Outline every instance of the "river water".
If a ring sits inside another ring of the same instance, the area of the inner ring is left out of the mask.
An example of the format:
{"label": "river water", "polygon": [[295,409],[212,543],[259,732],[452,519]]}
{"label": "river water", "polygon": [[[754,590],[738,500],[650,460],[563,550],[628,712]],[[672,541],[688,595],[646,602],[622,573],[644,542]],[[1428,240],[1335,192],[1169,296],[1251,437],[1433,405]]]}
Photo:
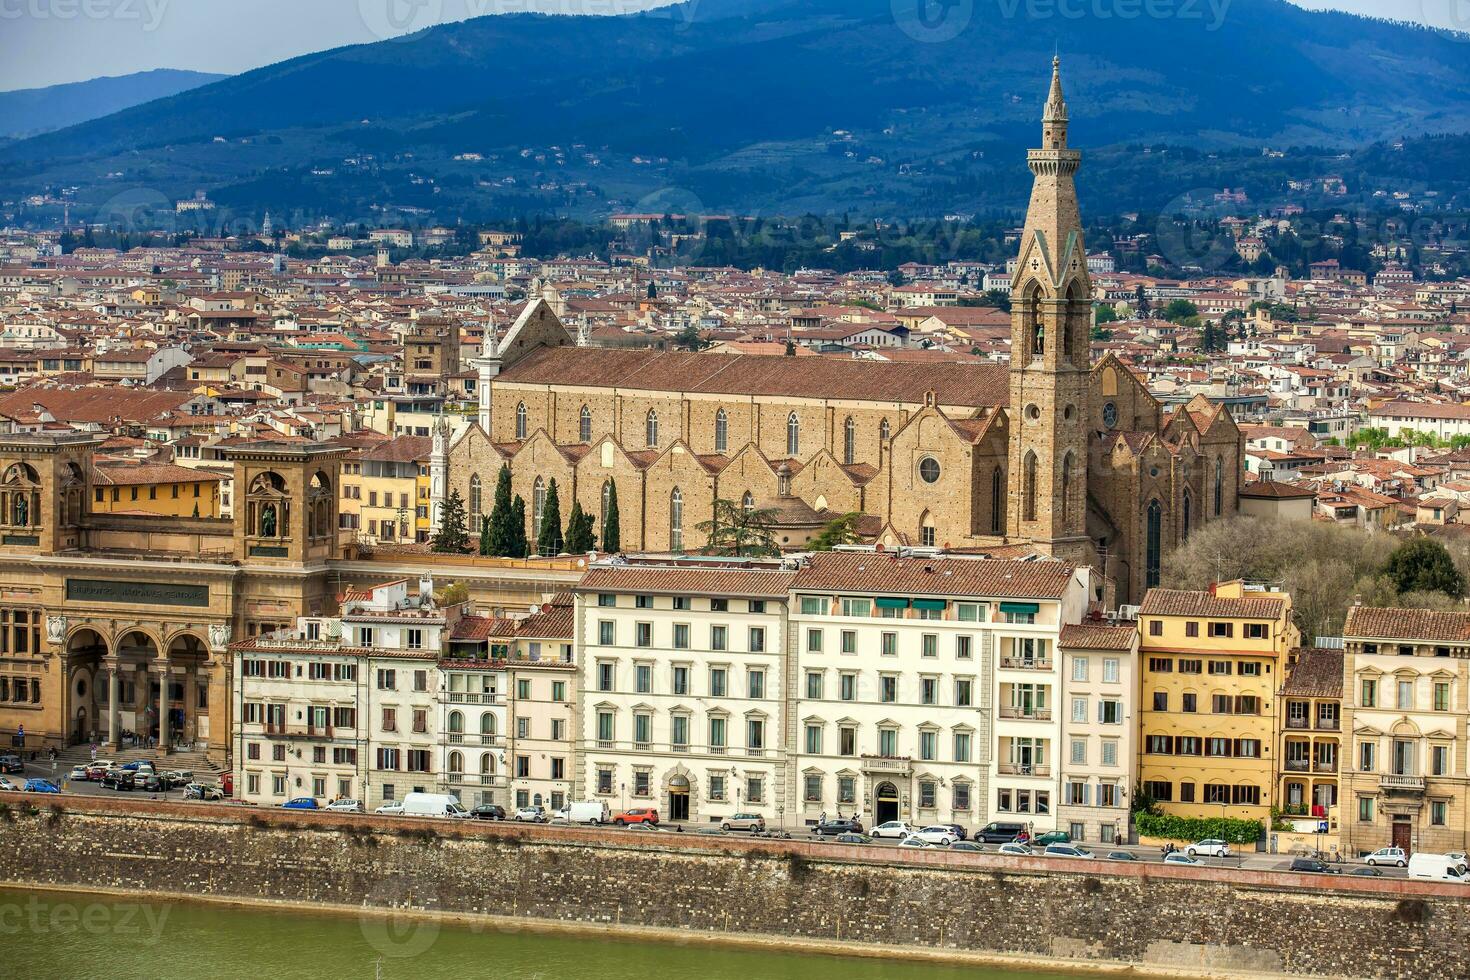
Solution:
{"label": "river water", "polygon": [[703,980],[1069,980],[1063,975],[723,947],[714,945],[622,941],[606,935],[508,931],[412,919],[319,914],[202,904],[167,903],[107,896],[0,890],[0,974],[22,980],[93,978],[152,980],[159,978],[251,978],[255,980],[311,980],[493,977],[497,980],[662,980],[669,977]]}

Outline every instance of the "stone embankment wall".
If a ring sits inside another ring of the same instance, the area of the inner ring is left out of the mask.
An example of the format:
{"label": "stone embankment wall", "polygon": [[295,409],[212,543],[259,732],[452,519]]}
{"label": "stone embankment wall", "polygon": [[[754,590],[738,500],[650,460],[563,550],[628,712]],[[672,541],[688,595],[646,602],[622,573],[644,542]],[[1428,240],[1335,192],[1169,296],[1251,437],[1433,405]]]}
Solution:
{"label": "stone embankment wall", "polygon": [[777,841],[372,817],[106,799],[0,795],[0,882],[357,909],[385,909],[668,933],[678,938],[791,942],[834,951],[1006,958],[1064,967],[1082,965],[1235,975],[1252,972],[1332,977],[1459,978],[1470,976],[1470,896],[1462,886],[1397,879],[1345,878],[957,853],[851,847],[807,841]]}

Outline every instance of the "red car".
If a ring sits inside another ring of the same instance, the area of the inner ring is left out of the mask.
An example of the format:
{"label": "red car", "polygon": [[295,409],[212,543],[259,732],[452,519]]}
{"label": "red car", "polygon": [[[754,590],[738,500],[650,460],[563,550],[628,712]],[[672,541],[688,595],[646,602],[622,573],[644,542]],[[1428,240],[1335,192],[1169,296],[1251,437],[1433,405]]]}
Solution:
{"label": "red car", "polygon": [[88,781],[96,781],[100,782],[110,767],[108,764],[98,763],[92,763],[86,767],[86,777]]}
{"label": "red car", "polygon": [[620,827],[635,824],[650,824],[656,826],[659,822],[658,810],[652,808],[635,808],[615,813],[612,819],[613,824]]}

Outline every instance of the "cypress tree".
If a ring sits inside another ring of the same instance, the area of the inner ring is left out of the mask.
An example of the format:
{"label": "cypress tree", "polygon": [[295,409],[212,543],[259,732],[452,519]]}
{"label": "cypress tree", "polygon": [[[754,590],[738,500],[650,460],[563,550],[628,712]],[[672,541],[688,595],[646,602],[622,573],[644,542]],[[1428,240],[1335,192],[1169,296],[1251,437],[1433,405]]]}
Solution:
{"label": "cypress tree", "polygon": [[514,534],[514,516],[512,512],[511,485],[511,474],[507,465],[503,465],[498,475],[493,506],[490,516],[489,547],[488,554],[501,557],[511,556],[515,539]]}
{"label": "cypress tree", "polygon": [[563,552],[564,538],[560,513],[558,484],[554,478],[550,481],[543,510],[541,526],[538,530],[537,541],[537,552],[543,556],[554,556]]}
{"label": "cypress tree", "polygon": [[526,558],[528,544],[526,528],[526,516],[525,501],[517,494],[511,508],[511,517],[509,531],[510,537],[508,542],[506,556],[516,558]]}
{"label": "cypress tree", "polygon": [[453,489],[446,500],[441,514],[440,527],[435,535],[431,546],[433,551],[441,553],[462,553],[467,550],[469,541],[465,521],[464,503],[458,491]]}
{"label": "cypress tree", "polygon": [[581,507],[579,500],[574,500],[567,524],[565,549],[569,554],[581,554],[591,550],[592,545],[590,539],[591,528]]}
{"label": "cypress tree", "polygon": [[603,547],[606,552],[615,554],[621,552],[619,508],[618,503],[616,483],[610,481],[608,494],[607,509],[602,533]]}
{"label": "cypress tree", "polygon": [[481,515],[478,547],[478,551],[481,556],[487,556],[492,554],[490,548],[491,544],[490,525],[490,517],[486,515]]}

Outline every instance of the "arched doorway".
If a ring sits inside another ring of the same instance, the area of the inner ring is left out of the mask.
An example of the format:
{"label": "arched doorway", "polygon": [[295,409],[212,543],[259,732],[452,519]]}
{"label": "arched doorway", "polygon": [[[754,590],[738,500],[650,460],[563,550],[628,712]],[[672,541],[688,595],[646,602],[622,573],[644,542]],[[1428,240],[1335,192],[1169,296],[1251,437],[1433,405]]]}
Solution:
{"label": "arched doorway", "polygon": [[161,677],[152,672],[160,656],[158,645],[151,635],[140,630],[130,630],[119,637],[115,653],[122,679],[132,682],[132,698],[127,697],[127,682],[122,685],[122,696],[118,711],[125,745],[130,733],[139,743],[158,736],[159,705],[157,680]]}
{"label": "arched doorway", "polygon": [[668,786],[669,801],[668,810],[668,819],[675,822],[683,822],[688,820],[690,815],[690,783],[688,777],[681,775],[675,775],[670,778]]}
{"label": "arched doorway", "polygon": [[209,740],[210,732],[208,705],[209,654],[206,642],[200,637],[191,633],[179,633],[168,640],[165,662],[171,669],[167,677],[167,715],[169,726],[169,745],[177,747],[192,747]]}
{"label": "arched doorway", "polygon": [[66,640],[66,660],[72,718],[68,738],[70,744],[82,744],[108,736],[108,707],[107,674],[101,663],[108,653],[107,643],[99,633],[88,627],[73,632]]}
{"label": "arched doorway", "polygon": [[883,782],[878,785],[875,792],[874,826],[890,821],[899,819],[899,810],[900,802],[898,790],[892,782]]}

